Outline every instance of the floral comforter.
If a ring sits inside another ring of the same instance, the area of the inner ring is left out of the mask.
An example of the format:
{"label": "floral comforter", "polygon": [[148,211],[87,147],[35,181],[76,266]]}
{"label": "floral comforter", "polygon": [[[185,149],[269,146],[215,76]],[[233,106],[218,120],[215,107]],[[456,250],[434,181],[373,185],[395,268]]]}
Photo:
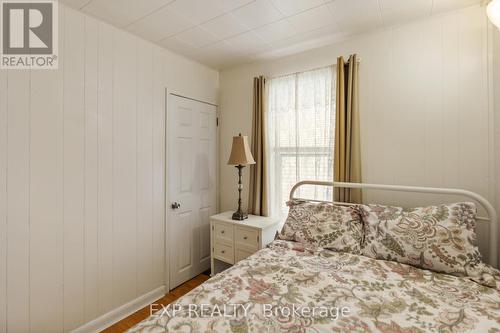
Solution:
{"label": "floral comforter", "polygon": [[297,243],[277,240],[264,249],[204,283],[168,307],[163,308],[133,328],[129,332],[349,332],[417,333],[422,332],[500,332],[500,289],[481,285],[468,279],[433,272],[394,262],[372,259],[367,257],[318,249],[309,249]]}

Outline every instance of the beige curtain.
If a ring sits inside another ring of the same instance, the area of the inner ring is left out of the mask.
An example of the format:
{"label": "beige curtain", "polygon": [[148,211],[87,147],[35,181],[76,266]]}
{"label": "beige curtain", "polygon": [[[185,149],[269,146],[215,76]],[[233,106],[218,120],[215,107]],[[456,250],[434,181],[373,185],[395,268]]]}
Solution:
{"label": "beige curtain", "polygon": [[[361,182],[360,140],[359,113],[359,80],[358,76],[359,66],[356,55],[352,55],[346,64],[342,56],[337,59],[336,105],[336,118],[335,135],[334,154],[335,158],[334,163],[334,180],[340,182]],[[354,189],[336,188],[334,192],[334,200],[339,202],[362,203],[362,194],[360,189]]]}
{"label": "beige curtain", "polygon": [[268,216],[269,212],[268,205],[268,184],[267,179],[268,175],[267,164],[266,137],[265,110],[265,78],[262,76],[254,78],[253,99],[252,141],[252,153],[256,163],[250,167],[250,189],[248,210],[250,214],[264,216]]}

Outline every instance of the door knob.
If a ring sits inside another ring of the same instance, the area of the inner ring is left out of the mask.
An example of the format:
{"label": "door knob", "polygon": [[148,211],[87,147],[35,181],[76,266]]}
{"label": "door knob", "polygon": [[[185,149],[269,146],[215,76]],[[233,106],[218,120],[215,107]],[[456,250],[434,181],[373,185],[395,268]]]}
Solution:
{"label": "door knob", "polygon": [[174,202],[171,204],[171,208],[173,209],[177,209],[180,208],[181,204],[180,206],[180,203],[176,202]]}

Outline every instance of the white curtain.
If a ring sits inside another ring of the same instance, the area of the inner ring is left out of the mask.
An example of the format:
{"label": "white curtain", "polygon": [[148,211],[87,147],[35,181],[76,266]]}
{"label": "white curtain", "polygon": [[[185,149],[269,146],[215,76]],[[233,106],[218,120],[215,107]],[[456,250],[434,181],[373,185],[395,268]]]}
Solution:
{"label": "white curtain", "polygon": [[[289,196],[290,190],[295,183],[302,180],[322,180],[331,181],[333,177],[334,112],[335,106],[334,67],[326,67],[319,69],[280,77],[269,80],[268,87],[268,108],[267,112],[269,162],[270,216],[283,219],[287,212],[286,202]],[[303,188],[296,194],[302,198],[328,200],[332,199],[332,188],[311,186]]]}

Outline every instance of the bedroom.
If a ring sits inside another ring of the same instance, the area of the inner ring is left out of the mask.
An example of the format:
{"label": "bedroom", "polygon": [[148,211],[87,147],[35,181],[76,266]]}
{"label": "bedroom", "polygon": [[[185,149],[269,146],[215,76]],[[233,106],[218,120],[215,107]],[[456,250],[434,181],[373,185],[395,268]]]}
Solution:
{"label": "bedroom", "polygon": [[[494,332],[500,330],[500,296],[498,268],[499,229],[494,217],[500,209],[500,1],[464,0],[95,0],[29,1],[2,0],[2,57],[0,73],[0,332],[60,332],[219,331],[388,332]],[[231,219],[238,206],[238,188],[241,192],[241,215],[251,215],[242,221]],[[346,287],[367,289],[349,297],[339,290]],[[324,185],[305,185],[290,193],[299,181],[322,181]],[[362,189],[347,189],[343,183],[362,183]],[[391,252],[383,252],[389,238],[393,243]],[[323,228],[312,225],[320,214]],[[439,208],[455,213],[446,219]],[[447,224],[458,222],[460,226],[450,231]],[[363,203],[352,207],[339,202]]]}

